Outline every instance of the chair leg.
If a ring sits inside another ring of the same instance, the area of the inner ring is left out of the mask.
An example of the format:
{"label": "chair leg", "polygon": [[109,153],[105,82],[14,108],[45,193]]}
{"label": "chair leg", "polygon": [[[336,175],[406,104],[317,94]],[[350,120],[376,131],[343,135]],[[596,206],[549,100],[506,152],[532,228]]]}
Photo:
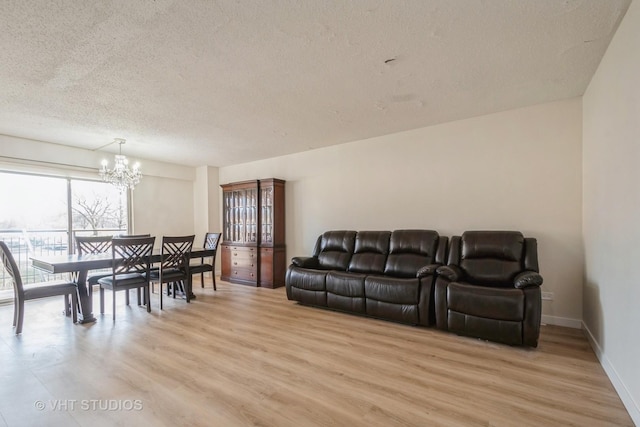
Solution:
{"label": "chair leg", "polygon": [[100,287],[100,313],[103,314],[104,314],[104,288]]}
{"label": "chair leg", "polygon": [[77,312],[77,305],[78,297],[77,299],[77,294],[75,291],[71,293],[71,300],[72,308],[71,306],[72,317],[73,323],[77,323],[78,319]]}
{"label": "chair leg", "polygon": [[216,285],[215,270],[213,270],[211,271],[213,283],[214,292],[215,291],[217,290]]}
{"label": "chair leg", "polygon": [[18,315],[19,311],[18,306],[18,299],[16,296],[14,299],[14,311],[13,322],[13,326],[15,327],[17,323]]}
{"label": "chair leg", "polygon": [[128,288],[126,291],[125,298],[125,300],[127,307],[130,303],[130,291]]}
{"label": "chair leg", "polygon": [[160,310],[164,309],[163,308],[163,296],[162,287],[162,283],[159,283],[159,287],[160,305]]}
{"label": "chair leg", "polygon": [[20,334],[22,332],[24,316],[24,300],[20,300],[18,303],[18,315],[16,327],[16,335]]}
{"label": "chair leg", "polygon": [[[112,312],[113,312],[112,316],[114,323],[115,321],[116,315],[115,317],[116,305],[116,290],[115,285],[114,288],[112,290]],[[128,296],[129,289],[126,290]],[[128,306],[128,302],[127,300],[127,304]]]}
{"label": "chair leg", "polygon": [[64,308],[65,316],[68,317],[71,315],[70,306],[70,294],[65,294],[64,297]]}
{"label": "chair leg", "polygon": [[201,288],[204,288],[204,272],[199,273],[201,274]]}
{"label": "chair leg", "polygon": [[149,284],[146,285],[143,290],[145,295],[146,306],[148,314],[151,310],[150,299],[150,293]]}

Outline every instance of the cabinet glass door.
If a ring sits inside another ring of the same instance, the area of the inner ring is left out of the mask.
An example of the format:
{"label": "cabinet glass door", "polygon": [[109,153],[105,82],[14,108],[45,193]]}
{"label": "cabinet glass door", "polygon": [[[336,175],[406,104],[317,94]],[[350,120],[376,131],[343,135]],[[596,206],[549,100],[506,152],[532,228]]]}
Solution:
{"label": "cabinet glass door", "polygon": [[261,189],[261,220],[262,224],[261,231],[261,243],[273,243],[273,187],[265,187]]}
{"label": "cabinet glass door", "polygon": [[224,220],[223,241],[232,241],[232,200],[233,200],[231,192],[223,192],[223,210]]}
{"label": "cabinet glass door", "polygon": [[254,189],[246,190],[246,212],[245,223],[246,225],[244,237],[244,241],[248,243],[255,243],[257,238],[258,218],[257,195],[257,191]]}

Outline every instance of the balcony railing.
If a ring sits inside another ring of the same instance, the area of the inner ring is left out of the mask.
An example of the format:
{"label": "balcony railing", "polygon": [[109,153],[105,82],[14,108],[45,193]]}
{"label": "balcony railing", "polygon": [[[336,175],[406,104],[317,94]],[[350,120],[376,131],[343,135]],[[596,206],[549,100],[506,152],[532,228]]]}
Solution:
{"label": "balcony railing", "polygon": [[[68,230],[42,229],[40,230],[0,230],[0,240],[4,241],[11,251],[20,271],[22,279],[25,284],[49,280],[62,279],[68,279],[67,275],[52,275],[32,267],[30,257],[36,255],[43,256],[65,255],[75,251],[74,247],[69,248]],[[3,295],[13,297],[12,293],[6,292],[13,289],[12,279],[3,266],[0,266],[0,300]],[[127,232],[127,230],[117,229],[98,229],[97,235],[110,235]],[[75,235],[88,236],[97,234],[92,230],[75,230],[71,242],[75,241]]]}

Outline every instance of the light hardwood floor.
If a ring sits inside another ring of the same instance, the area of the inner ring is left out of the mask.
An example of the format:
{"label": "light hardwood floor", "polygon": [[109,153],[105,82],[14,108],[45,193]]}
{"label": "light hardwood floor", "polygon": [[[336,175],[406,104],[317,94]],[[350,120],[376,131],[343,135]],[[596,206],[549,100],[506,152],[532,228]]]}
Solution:
{"label": "light hardwood floor", "polygon": [[110,426],[114,425],[167,426],[485,426],[628,426],[634,425],[580,330],[544,326],[538,349],[514,348],[437,331],[302,306],[287,300],[284,288],[270,290],[218,282],[218,291],[193,286],[198,299],[188,305],[182,300],[167,299],[164,311],[158,311],[158,295],[153,295],[152,314],[134,304],[126,308],[122,294],[118,296],[117,318],[114,324],[109,310],[92,325],[75,325],[62,315],[62,297],[27,304],[23,335],[16,337],[11,326],[12,306],[0,306],[0,426]]}

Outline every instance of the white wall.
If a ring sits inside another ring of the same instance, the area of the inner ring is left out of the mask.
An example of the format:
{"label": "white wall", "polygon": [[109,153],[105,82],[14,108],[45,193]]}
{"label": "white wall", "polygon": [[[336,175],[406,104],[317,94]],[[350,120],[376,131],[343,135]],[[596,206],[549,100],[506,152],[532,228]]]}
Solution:
{"label": "white wall", "polygon": [[583,220],[586,264],[586,276],[584,292],[584,324],[603,366],[608,374],[636,424],[640,425],[640,333],[638,329],[640,322],[640,270],[637,265],[640,260],[640,16],[640,3],[633,2],[627,12],[584,96]]}
{"label": "white wall", "polygon": [[[194,228],[196,236],[195,246],[202,247],[204,236],[207,232],[221,232],[221,222],[220,218],[221,210],[219,191],[219,172],[218,168],[209,166],[196,167],[196,179],[194,185]],[[216,271],[220,272],[220,257],[216,258]]]}
{"label": "white wall", "polygon": [[135,189],[133,197],[134,230],[135,234],[148,233],[156,237],[156,246],[160,247],[162,235],[189,235],[194,233],[194,213],[193,182],[161,177],[145,176]]}
{"label": "white wall", "polygon": [[581,98],[504,112],[251,163],[220,168],[220,183],[260,178],[274,177],[286,180],[287,257],[310,254],[318,234],[330,229],[387,230],[406,228],[429,228],[448,236],[470,229],[515,229],[538,239],[541,271],[545,280],[542,290],[554,292],[556,300],[543,303],[543,321],[579,328],[582,317],[583,254],[581,232]]}

